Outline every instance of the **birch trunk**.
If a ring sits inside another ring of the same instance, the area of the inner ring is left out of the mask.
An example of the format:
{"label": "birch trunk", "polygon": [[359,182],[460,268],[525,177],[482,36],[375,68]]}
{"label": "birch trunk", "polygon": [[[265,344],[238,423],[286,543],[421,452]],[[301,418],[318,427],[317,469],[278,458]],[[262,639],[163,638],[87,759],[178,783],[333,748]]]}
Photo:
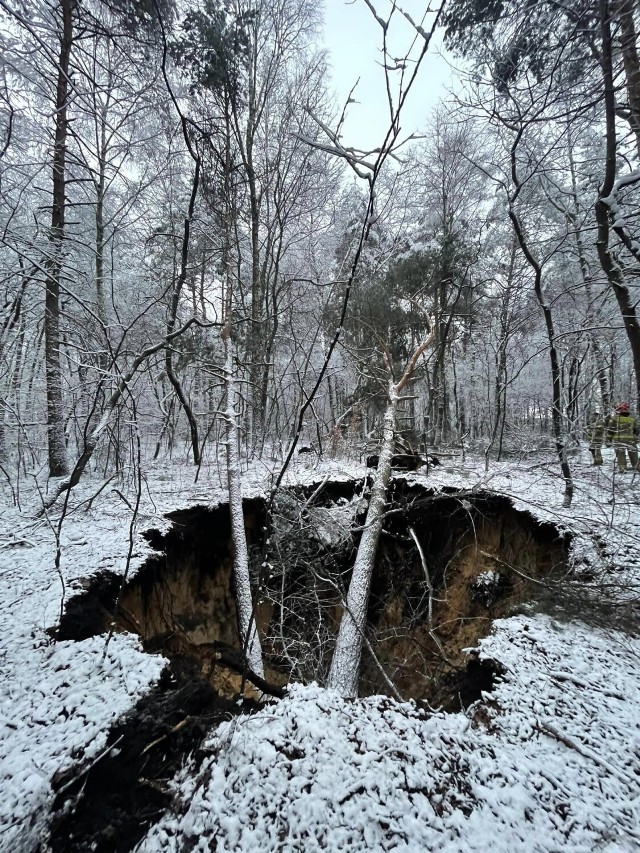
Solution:
{"label": "birch trunk", "polygon": [[255,622],[250,580],[248,552],[244,522],[242,489],[240,467],[238,413],[236,409],[236,385],[233,360],[233,306],[232,227],[235,215],[233,206],[234,188],[232,184],[231,133],[229,103],[226,103],[226,139],[224,169],[224,195],[225,201],[223,262],[225,271],[223,296],[225,313],[224,324],[221,336],[224,348],[225,361],[224,372],[226,407],[224,414],[226,434],[227,478],[233,550],[233,569],[239,633],[246,661],[252,673],[263,679],[264,675],[261,646]]}
{"label": "birch trunk", "polygon": [[[419,358],[432,343],[436,333],[436,323],[432,317],[431,322],[432,333],[415,350],[400,381],[395,385],[391,379],[389,386],[387,407],[384,419],[383,441],[364,528],[357,553],[331,665],[327,686],[347,698],[357,697],[361,655],[371,583],[378,543],[383,524],[387,489],[391,474],[392,460],[395,448],[395,437],[398,402],[402,391],[409,382]],[[389,371],[391,365],[388,359]]]}
{"label": "birch trunk", "polygon": [[373,486],[364,529],[358,549],[329,674],[328,687],[338,692],[345,697],[356,697],[359,677],[361,654],[371,582],[376,553],[383,522],[387,489],[391,473],[391,467],[394,450],[398,395],[396,386],[392,384],[389,390],[389,399],[384,419],[384,438]]}
{"label": "birch trunk", "polygon": [[231,338],[226,329],[223,336],[225,346],[226,426],[227,476],[233,547],[234,578],[239,631],[247,662],[251,671],[262,678],[264,677],[261,646],[253,613],[253,606],[250,582],[248,552],[244,522],[238,442],[239,438],[238,417],[235,405],[236,390],[233,368],[233,347]]}

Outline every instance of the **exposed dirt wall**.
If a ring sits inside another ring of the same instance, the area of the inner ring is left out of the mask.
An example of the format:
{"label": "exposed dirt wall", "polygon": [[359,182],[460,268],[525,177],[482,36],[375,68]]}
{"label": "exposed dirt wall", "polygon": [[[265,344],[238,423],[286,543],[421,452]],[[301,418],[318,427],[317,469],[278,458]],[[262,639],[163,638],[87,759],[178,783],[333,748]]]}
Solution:
{"label": "exposed dirt wall", "polygon": [[[489,632],[493,620],[509,613],[544,590],[545,579],[564,572],[567,543],[551,525],[541,525],[528,514],[516,511],[507,498],[490,494],[433,493],[423,487],[395,481],[377,557],[369,609],[368,648],[364,655],[360,693],[389,692],[381,666],[403,696],[435,701],[451,674],[465,666],[465,652]],[[120,628],[139,633],[148,649],[179,656],[190,655],[213,686],[229,697],[241,689],[239,644],[232,574],[232,552],[228,508],[198,506],[171,514],[172,528],[164,535],[152,530],[146,535],[158,553],[123,588],[116,620]],[[325,484],[311,508],[308,501],[315,487],[293,492],[279,521],[285,526],[278,544],[280,564],[273,553],[273,575],[257,611],[258,625],[264,640],[270,682],[284,685],[290,676],[321,679],[331,655],[333,640],[341,611],[340,596],[349,581],[349,563],[359,536],[361,483]],[[61,637],[85,636],[93,619],[93,633],[104,631],[111,620],[118,587],[113,577],[102,576],[84,597],[71,601],[60,629]],[[257,554],[264,520],[264,504],[247,500],[245,507],[247,535]],[[306,655],[307,660],[295,665],[294,654]]]}
{"label": "exposed dirt wall", "polygon": [[[545,587],[545,578],[556,578],[565,571],[567,543],[551,525],[541,525],[525,513],[515,511],[507,499],[480,494],[474,502],[450,496],[435,500],[429,505],[415,505],[389,527],[391,535],[381,543],[377,561],[372,612],[374,651],[403,696],[442,701],[440,683],[446,675],[465,664],[466,654],[463,650],[475,647],[479,639],[489,633],[493,620],[508,615],[524,602],[534,600]],[[363,670],[363,685],[368,693],[382,687],[379,671],[369,660]],[[424,560],[408,528],[413,529],[422,549]],[[425,565],[433,588],[431,596],[425,573]]]}

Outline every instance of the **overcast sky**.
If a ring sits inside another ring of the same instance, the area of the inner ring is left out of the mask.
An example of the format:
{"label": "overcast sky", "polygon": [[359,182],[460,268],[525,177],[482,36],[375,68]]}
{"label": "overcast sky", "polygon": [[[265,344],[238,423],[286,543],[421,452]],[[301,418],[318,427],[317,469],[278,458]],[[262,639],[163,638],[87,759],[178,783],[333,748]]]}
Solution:
{"label": "overcast sky", "polygon": [[[385,89],[384,73],[381,67],[381,30],[363,0],[325,0],[325,46],[329,51],[333,75],[333,83],[341,105],[345,102],[353,85],[360,79],[354,97],[358,103],[350,104],[342,140],[347,144],[368,148],[380,146],[390,121]],[[433,41],[401,118],[402,135],[425,129],[428,111],[446,94],[447,86],[451,87],[451,71],[444,57],[439,54],[441,47],[441,32]],[[400,14],[395,13],[389,37],[391,49],[395,57],[405,56],[415,38],[415,31]],[[421,22],[426,4],[423,0],[404,0],[403,7],[417,23]],[[389,0],[374,0],[381,16],[389,10]],[[417,43],[412,54],[416,57],[422,45]],[[423,24],[426,30],[431,22],[428,17]]]}

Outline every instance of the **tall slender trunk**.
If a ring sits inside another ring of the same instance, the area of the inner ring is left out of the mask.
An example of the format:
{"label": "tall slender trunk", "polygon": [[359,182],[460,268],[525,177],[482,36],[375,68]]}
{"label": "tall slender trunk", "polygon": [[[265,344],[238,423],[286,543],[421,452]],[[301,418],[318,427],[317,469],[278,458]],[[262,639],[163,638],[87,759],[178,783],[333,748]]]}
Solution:
{"label": "tall slender trunk", "polygon": [[[277,339],[280,331],[278,302],[278,283],[280,275],[280,261],[281,245],[274,253],[272,241],[265,252],[265,261],[262,265],[261,276],[264,288],[265,324],[263,330],[258,413],[259,417],[258,423],[260,431],[258,439],[263,447],[271,419],[271,412],[269,404],[270,379],[273,372],[273,356]],[[267,281],[268,277],[267,260],[268,254],[275,257],[271,274],[271,283],[267,293]]]}
{"label": "tall slender trunk", "polygon": [[223,333],[223,341],[225,349],[225,384],[226,400],[225,415],[228,495],[232,528],[234,575],[239,632],[241,641],[249,667],[254,674],[264,678],[261,646],[255,621],[250,580],[248,551],[244,522],[242,489],[240,472],[238,414],[236,407],[236,387],[233,360],[233,347],[230,322]]}
{"label": "tall slender trunk", "polygon": [[65,234],[66,191],[66,157],[68,122],[69,66],[73,35],[72,14],[74,0],[60,0],[60,8],[62,15],[62,26],[57,74],[53,160],[53,183],[51,227],[49,237],[49,252],[46,265],[44,334],[45,338],[45,363],[47,398],[48,463],[50,477],[66,476],[68,472],[64,427],[62,372],[60,353],[60,284]]}
{"label": "tall slender trunk", "polygon": [[[164,27],[160,14],[158,18],[162,35],[163,49],[161,68],[166,87],[180,120],[185,146],[194,164],[194,171],[188,209],[184,219],[179,272],[174,284],[172,297],[167,320],[167,339],[171,338],[177,322],[178,312],[182,291],[187,278],[190,252],[190,240],[191,230],[199,188],[202,163],[201,156],[191,137],[189,124],[173,91],[167,72],[167,61],[169,50]],[[197,421],[190,403],[174,370],[171,350],[169,346],[165,352],[165,371],[183,409],[189,424],[194,465],[200,465],[201,460]]]}
{"label": "tall slender trunk", "polygon": [[[98,317],[106,334],[107,321],[106,300],[104,286],[104,261],[105,239],[104,212],[106,165],[105,158],[107,152],[101,152],[99,163],[99,175],[96,188],[97,194],[95,217],[96,231],[95,262],[95,278],[97,311]],[[102,132],[104,142],[104,135],[105,125],[103,124]]]}
{"label": "tall slender trunk", "polygon": [[597,318],[590,272],[588,264],[579,221],[580,213],[577,178],[575,164],[571,120],[567,117],[568,157],[571,179],[573,202],[573,210],[567,212],[567,218],[574,232],[579,266],[587,300],[587,306],[585,320],[589,341],[593,354],[596,370],[596,377],[600,391],[602,410],[606,412],[611,408],[611,394],[605,358],[595,326]]}
{"label": "tall slender trunk", "polygon": [[612,0],[612,11],[619,24],[619,35],[625,75],[628,101],[628,109],[623,113],[628,122],[635,137],[638,154],[640,157],[640,63],[637,45],[637,34],[635,28],[634,13],[636,4],[635,0]]}
{"label": "tall slender trunk", "polygon": [[[94,181],[96,196],[95,223],[96,231],[95,260],[95,280],[97,313],[105,334],[107,330],[107,321],[106,300],[104,284],[104,264],[105,242],[104,208],[106,193],[106,172],[109,147],[107,132],[113,85],[111,69],[109,69],[105,89],[104,102],[99,108],[97,100],[95,101],[97,126],[96,133],[98,168],[98,176]],[[101,363],[106,359],[101,358]]]}
{"label": "tall slender trunk", "polygon": [[574,492],[574,486],[567,454],[566,442],[562,424],[562,373],[556,345],[556,340],[552,309],[546,300],[542,288],[542,266],[533,254],[516,210],[515,204],[523,185],[519,177],[517,163],[517,151],[521,138],[522,130],[516,136],[511,146],[510,155],[511,176],[515,190],[509,198],[508,214],[521,250],[534,274],[534,292],[544,317],[549,347],[549,355],[552,383],[552,425],[558,459],[565,486],[564,497],[564,504],[567,508],[571,504]]}
{"label": "tall slender trunk", "polygon": [[255,446],[258,439],[257,434],[263,427],[265,419],[265,409],[261,392],[261,365],[264,357],[263,348],[264,331],[263,326],[263,315],[264,293],[260,264],[259,227],[259,212],[260,206],[253,162],[253,143],[247,145],[247,165],[250,205],[251,229],[251,296],[250,359],[251,394],[252,403],[249,414],[251,426],[250,437],[251,447]]}
{"label": "tall slender trunk", "polygon": [[600,58],[604,89],[605,127],[605,174],[595,206],[595,213],[597,225],[597,251],[599,260],[608,282],[616,297],[631,350],[635,376],[636,406],[640,405],[640,324],[636,313],[635,300],[627,286],[623,271],[610,246],[610,232],[611,228],[609,218],[616,176],[616,159],[617,147],[615,87],[613,73],[612,36],[611,31],[610,6],[608,0],[599,0],[601,47]]}
{"label": "tall slender trunk", "polygon": [[607,363],[597,333],[593,328],[597,319],[594,309],[594,298],[584,246],[579,232],[576,228],[576,242],[579,265],[587,299],[587,308],[585,320],[588,330],[587,332],[595,364],[596,379],[598,383],[603,411],[608,411],[611,406],[611,390],[608,378]]}
{"label": "tall slender trunk", "polygon": [[[6,462],[8,458],[8,453],[6,437],[5,423],[5,419],[7,412],[7,397],[1,387],[0,390],[0,465]],[[0,339],[0,364],[4,362],[4,357],[2,341]]]}
{"label": "tall slender trunk", "polygon": [[[192,154],[195,164],[192,186],[188,208],[184,221],[179,274],[175,283],[167,323],[167,336],[171,335],[175,328],[182,291],[187,278],[190,247],[191,224],[193,220],[200,179],[201,162],[200,157]],[[173,388],[185,413],[189,424],[193,461],[196,466],[200,464],[201,458],[198,427],[196,418],[189,400],[173,368],[172,350],[169,346],[165,352],[165,370],[167,377]]]}
{"label": "tall slender trunk", "polygon": [[[265,89],[259,91],[258,80],[259,73],[258,62],[258,36],[261,24],[259,3],[251,29],[248,68],[246,113],[235,100],[230,100],[232,126],[239,146],[248,189],[250,217],[251,276],[250,293],[250,320],[246,343],[245,354],[249,372],[249,404],[246,408],[245,423],[247,444],[254,449],[258,441],[258,432],[265,423],[265,408],[262,404],[261,385],[264,334],[263,315],[265,292],[260,260],[260,221],[261,195],[255,167],[254,154],[255,135],[265,106]],[[246,123],[243,127],[240,119],[246,115]]]}
{"label": "tall slender trunk", "polygon": [[224,414],[227,464],[227,478],[233,548],[233,566],[239,634],[247,663],[252,672],[263,679],[264,675],[261,645],[256,625],[250,581],[248,551],[244,522],[241,474],[240,470],[238,412],[236,406],[237,395],[233,359],[233,274],[231,248],[233,189],[231,181],[232,167],[230,145],[231,129],[227,112],[227,140],[224,170],[224,246],[223,250],[225,315],[222,336],[225,358],[224,376],[226,403]]}
{"label": "tall slender trunk", "polygon": [[507,384],[507,350],[509,339],[509,323],[511,311],[511,299],[515,267],[517,239],[514,233],[511,245],[506,288],[501,309],[500,318],[498,349],[495,358],[496,369],[494,393],[494,419],[490,441],[485,452],[485,470],[488,470],[489,456],[498,437],[498,445],[497,460],[500,461],[503,447],[503,438],[506,419]]}

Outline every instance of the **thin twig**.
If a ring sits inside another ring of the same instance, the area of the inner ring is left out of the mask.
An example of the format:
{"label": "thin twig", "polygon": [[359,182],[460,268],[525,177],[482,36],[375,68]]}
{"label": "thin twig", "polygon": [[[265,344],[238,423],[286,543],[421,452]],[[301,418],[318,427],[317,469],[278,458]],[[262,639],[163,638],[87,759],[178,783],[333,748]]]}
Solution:
{"label": "thin twig", "polygon": [[57,794],[62,793],[78,781],[84,776],[103,758],[110,752],[117,747],[117,746],[123,739],[125,735],[120,735],[115,742],[107,747],[88,765],[75,777],[66,783],[61,788],[57,790]]}

